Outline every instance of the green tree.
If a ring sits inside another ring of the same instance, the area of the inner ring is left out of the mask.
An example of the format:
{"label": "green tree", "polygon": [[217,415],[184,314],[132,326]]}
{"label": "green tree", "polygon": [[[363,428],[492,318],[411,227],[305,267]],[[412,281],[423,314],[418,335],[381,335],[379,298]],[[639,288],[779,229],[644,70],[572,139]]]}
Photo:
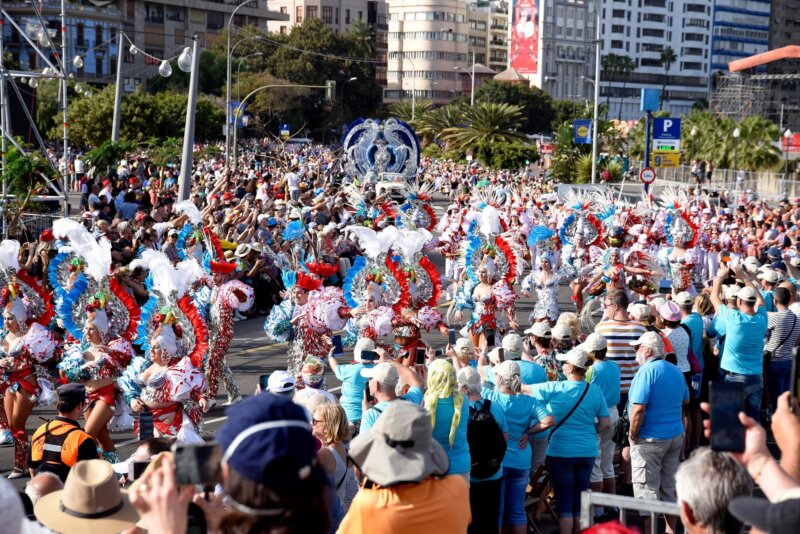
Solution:
{"label": "green tree", "polygon": [[660,54],[660,60],[661,64],[664,68],[664,76],[662,80],[662,87],[660,95],[659,109],[662,108],[666,86],[668,82],[670,69],[673,64],[677,61],[677,56],[674,50],[668,46],[663,49]]}
{"label": "green tree", "polygon": [[519,169],[530,163],[538,161],[539,157],[536,148],[529,144],[516,142],[512,143],[491,144],[483,143],[477,145],[474,156],[485,166],[496,169]]}
{"label": "green tree", "polygon": [[52,168],[41,154],[34,151],[23,153],[17,147],[13,147],[6,153],[5,164],[5,175],[7,192],[15,197],[6,203],[4,207],[9,229],[9,236],[17,237],[19,219],[23,213],[29,209],[34,195],[46,185],[45,176],[53,173]]}
{"label": "green tree", "polygon": [[617,121],[621,120],[621,114],[623,101],[624,101],[626,85],[635,69],[635,62],[629,55],[620,56],[619,63],[619,71],[621,75],[623,83],[622,88],[622,93],[620,97],[620,105],[618,108],[618,112]]}
{"label": "green tree", "polygon": [[[400,101],[391,103],[388,108],[388,115],[399,119],[410,124],[415,127],[419,125],[425,116],[433,109],[433,105],[432,101],[425,99],[418,99],[412,104],[411,100]],[[412,119],[412,108],[413,110],[414,119]]]}
{"label": "green tree", "polygon": [[[465,120],[465,113],[466,105],[450,104],[438,108],[434,108],[423,114],[415,123],[415,129],[418,135],[422,137],[423,143],[426,145],[435,139],[443,139],[443,133],[449,129],[456,128],[463,124]],[[445,150],[449,150],[449,143],[445,143]]]}
{"label": "green tree", "polygon": [[552,131],[552,122],[556,115],[556,111],[553,99],[545,92],[540,89],[522,84],[513,84],[489,80],[481,85],[475,92],[475,103],[482,102],[499,104],[503,103],[520,107],[522,115],[520,123],[520,130],[529,133],[539,133]]}
{"label": "green tree", "polygon": [[123,158],[131,151],[134,145],[130,141],[114,142],[109,139],[85,154],[85,160],[89,168],[94,167],[99,174],[107,173]]}
{"label": "green tree", "polygon": [[485,144],[524,142],[528,141],[527,137],[519,131],[522,120],[522,111],[520,107],[502,103],[495,103],[479,102],[473,107],[465,108],[464,113],[464,119],[465,125],[448,128],[442,132],[442,138],[455,148],[460,150],[475,149],[478,145]]}
{"label": "green tree", "polygon": [[[605,54],[601,59],[601,65],[606,78],[612,86],[614,82],[615,82],[620,71],[621,61],[621,56],[614,53]],[[611,89],[609,88],[607,95],[606,105],[610,106]]]}

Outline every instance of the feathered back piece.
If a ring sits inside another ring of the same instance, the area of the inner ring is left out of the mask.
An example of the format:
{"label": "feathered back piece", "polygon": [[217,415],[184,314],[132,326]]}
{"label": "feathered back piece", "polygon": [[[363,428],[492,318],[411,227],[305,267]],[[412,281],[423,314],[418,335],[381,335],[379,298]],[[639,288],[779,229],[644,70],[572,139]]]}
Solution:
{"label": "feathered back piece", "polygon": [[399,251],[407,267],[412,265],[420,259],[416,256],[421,253],[425,244],[429,242],[433,237],[431,233],[425,229],[421,229],[413,231],[406,229],[401,229],[399,239],[393,244],[395,249]]}
{"label": "feathered back piece", "polygon": [[588,210],[593,208],[595,203],[599,200],[599,193],[593,190],[569,188],[567,193],[564,197],[564,205],[574,210]]}
{"label": "feathered back piece", "polygon": [[192,224],[199,225],[203,223],[203,220],[201,212],[193,202],[189,200],[185,200],[174,205],[173,210],[176,213],[180,215],[186,214],[189,220]]}
{"label": "feathered back piece", "polygon": [[377,261],[380,256],[388,253],[393,244],[398,240],[398,229],[393,226],[389,226],[380,232],[361,226],[352,225],[345,228],[358,237],[360,247],[364,253],[369,259]]}
{"label": "feathered back piece", "polygon": [[20,243],[15,240],[5,240],[0,243],[0,268],[6,271],[11,271],[15,272],[19,270],[19,263],[18,256],[20,248]]}
{"label": "feathered back piece", "polygon": [[671,187],[665,187],[660,197],[660,201],[664,209],[681,210],[688,209],[689,201],[687,193],[684,189]]}

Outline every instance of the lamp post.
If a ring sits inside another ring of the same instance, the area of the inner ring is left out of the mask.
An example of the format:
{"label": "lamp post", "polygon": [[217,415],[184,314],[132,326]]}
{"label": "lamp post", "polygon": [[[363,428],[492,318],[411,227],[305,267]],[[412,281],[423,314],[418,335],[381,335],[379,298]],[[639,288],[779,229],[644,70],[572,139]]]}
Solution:
{"label": "lamp post", "polygon": [[195,127],[195,117],[199,71],[199,45],[197,36],[193,36],[193,48],[185,47],[178,60],[178,66],[182,71],[190,73],[189,93],[187,106],[179,183],[179,201],[188,200],[191,190],[191,181],[193,161],[193,151]]}
{"label": "lamp post", "polygon": [[344,121],[343,106],[345,90],[345,86],[349,83],[358,80],[358,77],[353,76],[347,80],[342,84],[342,87],[340,103],[340,119],[343,123]]}
{"label": "lamp post", "polygon": [[239,59],[237,67],[237,100],[240,100],[240,71],[242,62],[246,59],[250,57],[259,56],[263,56],[263,52],[255,52]]}
{"label": "lamp post", "polygon": [[591,183],[594,184],[596,179],[597,167],[598,143],[597,144],[598,107],[600,95],[599,92],[600,87],[599,84],[601,73],[601,22],[602,12],[600,8],[600,0],[595,2],[596,20],[595,64],[594,93],[594,102],[592,136],[592,170]]}
{"label": "lamp post", "polygon": [[[597,141],[598,107],[598,97],[599,97],[597,89],[599,85],[596,80],[594,80],[585,76],[581,76],[583,80],[592,83],[594,90],[593,116],[592,121],[592,152],[591,183],[594,184],[597,171]],[[599,77],[599,72],[597,74]]]}
{"label": "lamp post", "polygon": [[231,117],[230,109],[231,93],[231,78],[232,74],[231,55],[231,31],[234,18],[239,9],[253,2],[253,0],[246,0],[235,7],[231,13],[227,24],[226,73],[226,101],[225,114],[226,118],[225,137],[226,141],[225,146],[225,157],[226,165],[230,166],[230,158],[229,160],[231,145],[230,129]]}
{"label": "lamp post", "polygon": [[732,134],[734,141],[734,169],[735,175],[734,177],[735,181],[736,201],[737,209],[739,206],[739,188],[740,190],[739,177],[737,168],[738,166],[738,140],[740,136],[740,130],[737,126],[734,130]]}
{"label": "lamp post", "polygon": [[[697,128],[693,126],[690,132],[691,142],[691,157],[690,166],[694,163],[695,157],[695,137],[697,133]],[[702,177],[701,180],[702,182]]]}
{"label": "lamp post", "polygon": [[[414,61],[409,57],[405,51],[401,52],[403,59],[408,59],[411,64],[413,70],[412,73],[412,121],[415,120],[416,87],[416,69]],[[403,80],[401,75],[400,84],[400,92],[401,100],[404,93]],[[402,75],[403,70],[401,67],[400,72]]]}
{"label": "lamp post", "polygon": [[793,133],[788,127],[783,135],[784,139],[786,140],[785,155],[785,164],[783,180],[781,186],[781,194],[785,199],[786,193],[786,183],[788,179],[788,164],[789,154]]}

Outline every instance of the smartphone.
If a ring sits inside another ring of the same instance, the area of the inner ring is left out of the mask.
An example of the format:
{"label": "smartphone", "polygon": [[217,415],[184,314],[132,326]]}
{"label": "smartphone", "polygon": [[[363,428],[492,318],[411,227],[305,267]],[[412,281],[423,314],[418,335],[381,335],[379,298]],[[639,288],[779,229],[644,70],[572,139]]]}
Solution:
{"label": "smartphone", "polygon": [[438,357],[442,357],[444,354],[444,349],[436,349],[434,353],[434,356],[438,358]]}
{"label": "smartphone", "polygon": [[487,346],[492,347],[496,346],[495,345],[495,330],[493,329],[487,328],[485,331],[485,335],[487,343]]}
{"label": "smartphone", "polygon": [[361,359],[365,361],[377,361],[379,358],[377,352],[368,350],[362,350],[361,355]]}
{"label": "smartphone", "polygon": [[268,384],[269,376],[271,375],[265,374],[259,376],[258,381],[262,393],[269,391],[268,390]]}
{"label": "smartphone", "polygon": [[729,250],[722,250],[720,254],[720,262],[724,264],[727,264],[731,259],[731,254]]}
{"label": "smartphone", "polygon": [[426,360],[426,349],[424,348],[418,348],[416,349],[416,353],[415,364],[418,365],[424,365]]}
{"label": "smartphone", "polygon": [[365,383],[365,389],[364,387],[366,401],[369,403],[374,402],[374,399],[370,391],[369,386],[369,381]]}
{"label": "smartphone", "polygon": [[187,523],[186,534],[205,534],[207,531],[207,524],[204,512],[199,506],[192,502],[190,502],[187,512],[188,512],[188,519]]}
{"label": "smartphone", "polygon": [[344,354],[342,340],[340,335],[332,335],[333,354],[335,356],[341,356]]}
{"label": "smartphone", "polygon": [[154,429],[153,416],[151,412],[147,411],[144,411],[139,414],[139,440],[142,441],[154,438]]}
{"label": "smartphone", "polygon": [[221,463],[222,455],[221,450],[217,444],[173,446],[176,481],[177,485],[197,485],[207,488],[212,488],[221,481]]}
{"label": "smartphone", "polygon": [[500,363],[504,362],[504,349],[502,346],[498,348],[498,359]]}
{"label": "smartphone", "polygon": [[744,408],[744,383],[718,381],[710,383],[711,429],[711,448],[715,451],[743,452],[745,445],[745,430],[739,419],[739,414]]}
{"label": "smartphone", "polygon": [[456,343],[457,339],[457,333],[455,329],[449,329],[448,334],[448,341],[451,346],[454,347]]}
{"label": "smartphone", "polygon": [[128,464],[128,468],[127,481],[132,482],[142,476],[145,470],[150,463],[149,459],[148,461],[135,461]]}

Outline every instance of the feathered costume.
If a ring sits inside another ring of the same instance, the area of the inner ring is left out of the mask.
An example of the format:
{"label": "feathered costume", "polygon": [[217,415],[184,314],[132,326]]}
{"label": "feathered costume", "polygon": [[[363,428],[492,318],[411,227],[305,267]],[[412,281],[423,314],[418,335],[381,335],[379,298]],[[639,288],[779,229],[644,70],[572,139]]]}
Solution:
{"label": "feathered costume", "polygon": [[699,233],[696,225],[687,212],[689,204],[685,191],[670,188],[666,188],[661,197],[661,201],[664,209],[662,213],[665,236],[671,247],[666,249],[659,257],[665,270],[672,282],[674,292],[687,291],[694,295],[696,291],[692,282],[692,276],[694,269],[700,262],[699,256],[694,248],[698,241]]}
{"label": "feathered costume", "polygon": [[[0,376],[0,396],[4,396],[8,390],[17,395],[27,395],[35,405],[40,399],[44,405],[54,400],[53,387],[42,365],[60,354],[60,348],[47,326],[54,314],[49,297],[37,282],[19,266],[18,257],[20,245],[17,241],[5,240],[0,243],[0,305],[4,309],[0,318],[0,358],[8,363],[1,368],[3,372]],[[12,434],[14,446],[14,469],[25,470],[29,445],[25,428],[10,427],[4,408],[0,407],[0,425]],[[5,317],[13,317],[19,327],[19,333],[12,335],[5,324]]]}
{"label": "feathered costume", "polygon": [[[87,399],[89,403],[103,402],[119,416],[124,416],[125,410],[113,381],[130,362],[134,354],[131,342],[138,324],[140,311],[131,296],[111,274],[111,243],[103,237],[99,242],[82,226],[59,220],[54,225],[70,242],[50,265],[50,279],[59,298],[56,311],[60,322],[66,331],[64,356],[58,367],[63,380],[85,383],[87,387]],[[112,449],[103,452],[105,459],[115,460],[118,454]],[[98,340],[92,340],[88,333],[91,325],[98,331]],[[102,386],[97,386],[96,381],[105,382]],[[94,358],[87,359],[89,352]]]}
{"label": "feathered costume", "polygon": [[[142,309],[142,316],[137,331],[137,340],[144,350],[144,356],[136,356],[117,382],[129,405],[137,400],[144,404],[152,414],[156,436],[176,437],[178,443],[204,443],[197,430],[202,427],[202,412],[197,405],[206,394],[207,384],[202,368],[203,359],[208,351],[208,334],[206,325],[195,306],[189,293],[196,281],[205,276],[203,271],[194,258],[189,258],[174,266],[162,252],[146,251],[140,261],[150,272],[147,283],[151,296]],[[159,350],[159,362],[154,362],[154,350]]]}

